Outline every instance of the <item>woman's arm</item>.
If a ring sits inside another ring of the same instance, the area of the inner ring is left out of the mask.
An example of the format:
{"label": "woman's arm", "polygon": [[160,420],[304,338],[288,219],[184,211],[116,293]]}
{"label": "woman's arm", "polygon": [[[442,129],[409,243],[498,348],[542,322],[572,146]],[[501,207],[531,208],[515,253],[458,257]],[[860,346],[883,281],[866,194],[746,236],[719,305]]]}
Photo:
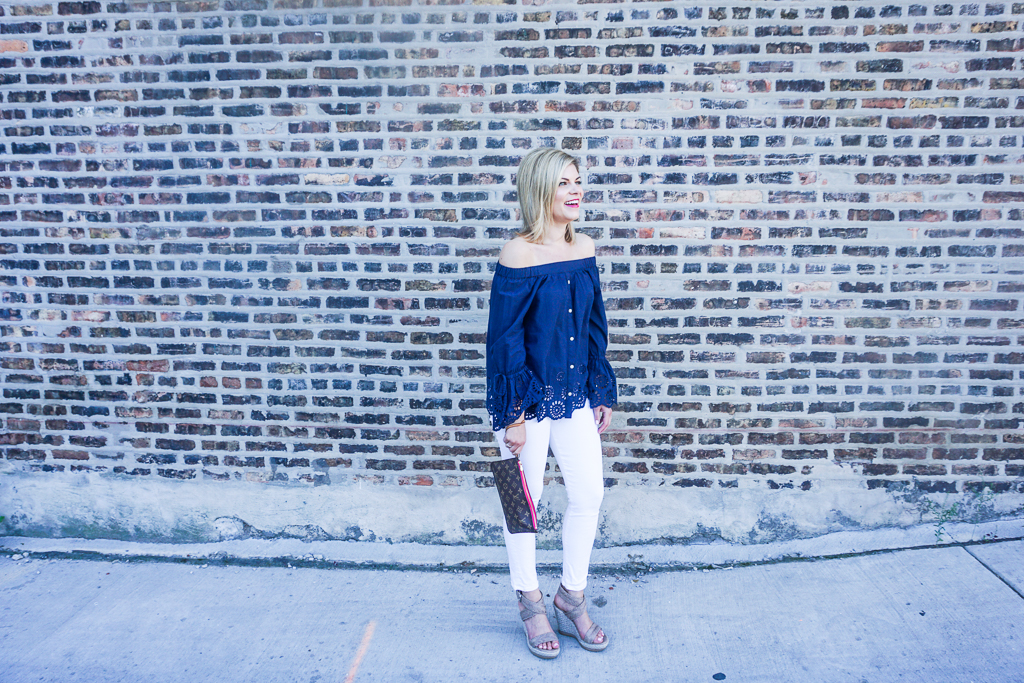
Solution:
{"label": "woman's arm", "polygon": [[615,377],[612,369],[606,358],[607,340],[608,336],[606,315],[599,280],[595,274],[594,285],[594,298],[589,323],[588,366],[588,396],[600,434],[609,427],[612,415],[612,407],[617,401],[617,390]]}
{"label": "woman's arm", "polygon": [[486,365],[487,385],[486,404],[495,431],[516,423],[523,414],[543,397],[543,387],[528,364],[526,356],[524,322],[536,293],[534,279],[526,278],[505,277],[498,273],[492,282],[486,344]]}

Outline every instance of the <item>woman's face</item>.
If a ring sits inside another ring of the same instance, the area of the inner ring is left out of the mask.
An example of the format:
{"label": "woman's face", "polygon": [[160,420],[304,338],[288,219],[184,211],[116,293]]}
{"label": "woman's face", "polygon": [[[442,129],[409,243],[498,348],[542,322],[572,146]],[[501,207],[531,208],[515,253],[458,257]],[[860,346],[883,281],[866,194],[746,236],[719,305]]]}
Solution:
{"label": "woman's face", "polygon": [[581,177],[574,163],[569,162],[562,170],[558,186],[556,191],[552,208],[552,215],[553,221],[556,226],[562,227],[571,222],[580,219],[580,205],[583,195]]}

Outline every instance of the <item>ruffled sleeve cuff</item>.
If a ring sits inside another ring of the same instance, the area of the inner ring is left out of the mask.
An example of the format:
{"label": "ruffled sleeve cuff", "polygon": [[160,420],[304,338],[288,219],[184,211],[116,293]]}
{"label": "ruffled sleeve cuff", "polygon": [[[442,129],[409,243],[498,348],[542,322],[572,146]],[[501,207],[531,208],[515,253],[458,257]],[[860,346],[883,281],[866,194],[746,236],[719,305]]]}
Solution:
{"label": "ruffled sleeve cuff", "polygon": [[606,359],[600,358],[591,361],[588,366],[588,397],[592,408],[603,405],[610,407],[617,403],[617,387],[614,372]]}
{"label": "ruffled sleeve cuff", "polygon": [[516,421],[525,410],[541,401],[544,395],[544,388],[531,370],[525,366],[520,370],[511,374],[495,374],[488,382],[488,392],[486,401],[487,409],[492,419],[493,430],[497,431]]}

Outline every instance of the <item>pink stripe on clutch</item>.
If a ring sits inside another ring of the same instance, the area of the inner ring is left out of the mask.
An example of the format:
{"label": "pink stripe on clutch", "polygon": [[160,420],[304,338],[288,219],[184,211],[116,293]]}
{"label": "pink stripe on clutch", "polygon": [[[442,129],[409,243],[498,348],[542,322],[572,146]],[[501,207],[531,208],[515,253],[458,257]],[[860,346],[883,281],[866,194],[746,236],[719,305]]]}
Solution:
{"label": "pink stripe on clutch", "polygon": [[537,518],[535,506],[528,488],[521,462],[517,457],[517,463],[522,484],[525,495],[530,511],[532,521],[532,525],[535,530],[537,529]]}

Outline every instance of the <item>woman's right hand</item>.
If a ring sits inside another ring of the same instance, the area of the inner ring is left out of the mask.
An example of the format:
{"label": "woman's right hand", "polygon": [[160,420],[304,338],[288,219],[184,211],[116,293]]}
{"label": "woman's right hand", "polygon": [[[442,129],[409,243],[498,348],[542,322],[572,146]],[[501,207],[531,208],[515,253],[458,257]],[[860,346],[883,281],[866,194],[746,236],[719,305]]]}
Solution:
{"label": "woman's right hand", "polygon": [[505,444],[514,455],[519,456],[521,451],[525,444],[526,440],[526,432],[525,425],[511,426],[506,429],[503,436]]}

